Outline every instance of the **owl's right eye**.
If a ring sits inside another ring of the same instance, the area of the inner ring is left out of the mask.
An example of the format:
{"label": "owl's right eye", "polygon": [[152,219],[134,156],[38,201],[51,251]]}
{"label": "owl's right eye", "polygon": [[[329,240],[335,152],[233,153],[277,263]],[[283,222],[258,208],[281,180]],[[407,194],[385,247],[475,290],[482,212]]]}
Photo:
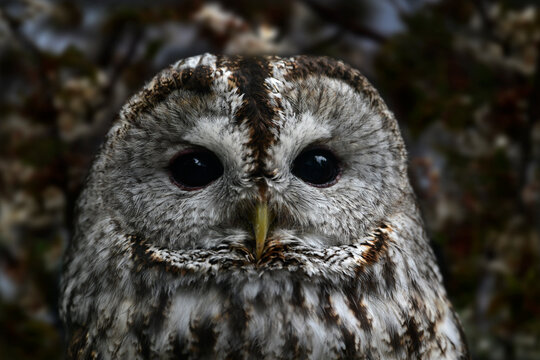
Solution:
{"label": "owl's right eye", "polygon": [[220,177],[225,170],[216,155],[209,151],[204,149],[191,149],[180,153],[171,159],[168,168],[172,181],[183,190],[197,190],[205,187]]}

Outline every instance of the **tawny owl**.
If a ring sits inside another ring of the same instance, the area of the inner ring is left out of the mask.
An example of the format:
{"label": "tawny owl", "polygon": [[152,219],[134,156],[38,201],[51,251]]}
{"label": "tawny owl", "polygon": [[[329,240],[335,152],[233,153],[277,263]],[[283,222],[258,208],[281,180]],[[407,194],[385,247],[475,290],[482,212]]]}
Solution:
{"label": "tawny owl", "polygon": [[159,74],[124,106],[93,166],[78,204],[76,232],[66,254],[62,285],[61,313],[68,333],[68,358],[252,359],[467,359],[468,355],[461,327],[447,298],[408,179],[406,151],[395,119],[377,92],[359,72],[335,60],[311,57],[226,57],[206,54],[177,62]]}

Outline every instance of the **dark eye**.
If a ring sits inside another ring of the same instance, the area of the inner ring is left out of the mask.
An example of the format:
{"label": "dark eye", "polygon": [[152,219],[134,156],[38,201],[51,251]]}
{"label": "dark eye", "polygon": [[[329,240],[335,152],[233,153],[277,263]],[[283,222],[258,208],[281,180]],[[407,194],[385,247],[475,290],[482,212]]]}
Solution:
{"label": "dark eye", "polygon": [[176,185],[185,190],[196,190],[205,187],[221,176],[224,170],[222,165],[216,155],[208,150],[188,150],[177,155],[171,160],[168,167],[172,179]]}
{"label": "dark eye", "polygon": [[336,183],[340,172],[339,163],[335,156],[329,150],[318,148],[314,148],[303,152],[296,158],[293,164],[292,171],[293,174],[308,184],[318,187],[328,187]]}

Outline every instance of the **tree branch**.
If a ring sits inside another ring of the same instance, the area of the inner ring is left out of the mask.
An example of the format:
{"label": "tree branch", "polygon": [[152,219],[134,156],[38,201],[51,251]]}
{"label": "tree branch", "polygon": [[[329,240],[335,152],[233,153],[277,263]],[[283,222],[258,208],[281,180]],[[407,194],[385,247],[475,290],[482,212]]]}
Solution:
{"label": "tree branch", "polygon": [[[540,121],[540,104],[538,100],[540,99],[540,41],[538,41],[536,45],[536,61],[532,89],[528,101],[527,118],[527,122],[523,129],[521,146],[522,156],[519,172],[519,188],[521,192],[528,184],[527,174],[532,157],[532,143],[531,138],[533,129],[536,123]],[[523,202],[522,196],[520,196],[522,208],[524,211],[526,206]],[[540,204],[538,204],[537,214],[540,218]],[[540,222],[536,222],[538,225],[540,228]]]}
{"label": "tree branch", "polygon": [[365,26],[354,21],[347,17],[347,14],[336,10],[329,6],[324,5],[317,1],[311,0],[302,0],[304,4],[305,4],[318,15],[322,18],[339,26],[346,30],[359,36],[367,38],[378,43],[381,43],[387,40],[387,37]]}

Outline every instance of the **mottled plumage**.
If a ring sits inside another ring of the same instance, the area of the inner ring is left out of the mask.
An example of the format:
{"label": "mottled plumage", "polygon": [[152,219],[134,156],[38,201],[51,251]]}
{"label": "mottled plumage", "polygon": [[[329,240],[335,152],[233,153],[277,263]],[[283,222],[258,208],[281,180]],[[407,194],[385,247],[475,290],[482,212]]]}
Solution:
{"label": "mottled plumage", "polygon": [[[62,285],[61,313],[68,333],[68,358],[149,358],[360,359],[467,359],[468,355],[460,325],[449,302],[409,184],[405,149],[396,121],[376,91],[358,71],[330,58],[226,57],[205,55],[182,60],[160,73],[124,106],[93,166],[78,205],[76,232],[66,254]],[[194,148],[214,153],[223,166],[223,175],[204,187],[186,190],[171,180],[170,160]],[[339,172],[332,183],[317,187],[297,177],[291,169],[299,155],[311,147],[332,152],[339,161]],[[256,256],[252,213],[264,202],[270,224],[260,257]]]}

